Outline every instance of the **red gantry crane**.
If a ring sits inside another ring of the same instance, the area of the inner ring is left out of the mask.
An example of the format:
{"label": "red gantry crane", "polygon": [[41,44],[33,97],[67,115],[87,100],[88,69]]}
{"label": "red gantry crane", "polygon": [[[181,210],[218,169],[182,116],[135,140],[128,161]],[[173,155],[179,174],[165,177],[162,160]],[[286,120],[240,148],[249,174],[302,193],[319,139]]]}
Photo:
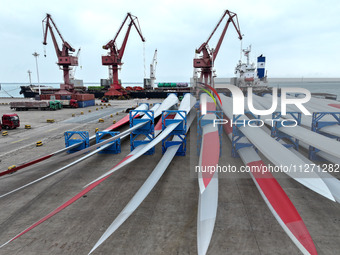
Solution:
{"label": "red gantry crane", "polygon": [[[224,38],[226,32],[230,23],[233,24],[239,36],[239,39],[242,40],[242,36],[240,31],[238,19],[237,14],[226,10],[213,31],[209,37],[206,42],[203,43],[196,51],[197,54],[203,54],[199,58],[195,58],[193,62],[194,68],[201,68],[201,73],[200,82],[204,82],[204,83],[212,85],[212,67],[215,60],[218,54],[219,50]],[[208,44],[210,40],[221,23],[226,16],[229,17],[227,21],[217,44],[215,48],[211,50],[210,49]]]}
{"label": "red gantry crane", "polygon": [[[43,21],[42,20],[43,26],[43,33],[44,39],[43,44],[47,46],[47,35],[49,30],[54,46],[58,60],[57,64],[58,64],[63,71],[64,84],[60,84],[60,91],[55,94],[70,94],[74,92],[74,85],[70,81],[70,74],[71,66],[78,66],[78,57],[70,55],[70,52],[75,52],[75,48],[71,47],[69,43],[64,40],[60,32],[54,22],[50,14],[47,14]],[[62,47],[60,51],[56,37],[53,31],[53,29],[57,32],[62,42]],[[45,56],[46,58],[46,53]]]}
{"label": "red gantry crane", "polygon": [[[113,83],[109,89],[105,94],[105,96],[122,96],[127,94],[122,88],[121,84],[119,84],[118,75],[118,66],[121,66],[123,64],[122,60],[127,42],[132,25],[135,27],[143,42],[145,42],[145,38],[143,37],[137,17],[128,13],[124,20],[117,33],[113,40],[110,41],[102,48],[109,51],[108,55],[102,57],[102,65],[107,65],[111,66],[112,72]],[[119,50],[116,44],[116,40],[124,25],[129,18],[130,22],[128,25],[128,28],[121,46]]]}

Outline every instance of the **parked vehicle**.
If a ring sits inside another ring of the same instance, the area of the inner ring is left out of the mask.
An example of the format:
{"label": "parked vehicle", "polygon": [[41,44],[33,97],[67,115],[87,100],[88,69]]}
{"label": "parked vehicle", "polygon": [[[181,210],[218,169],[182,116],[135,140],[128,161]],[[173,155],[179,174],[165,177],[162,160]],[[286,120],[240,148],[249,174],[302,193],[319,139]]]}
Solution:
{"label": "parked vehicle", "polygon": [[18,115],[16,114],[4,114],[1,119],[0,124],[0,131],[1,129],[1,128],[6,129],[14,129],[20,126],[20,120]]}
{"label": "parked vehicle", "polygon": [[69,100],[60,100],[60,101],[62,105],[62,107],[78,108],[78,104],[77,100],[73,99]]}
{"label": "parked vehicle", "polygon": [[106,103],[110,101],[109,100],[107,97],[103,97],[101,100],[102,103]]}
{"label": "parked vehicle", "polygon": [[56,106],[56,109],[62,109],[63,105],[62,104],[59,100],[55,100],[54,102]]}
{"label": "parked vehicle", "polygon": [[10,107],[11,109],[15,109],[17,111],[26,111],[31,109],[42,110],[54,110],[61,109],[61,102],[56,100],[57,101],[30,101],[14,102],[10,102]]}

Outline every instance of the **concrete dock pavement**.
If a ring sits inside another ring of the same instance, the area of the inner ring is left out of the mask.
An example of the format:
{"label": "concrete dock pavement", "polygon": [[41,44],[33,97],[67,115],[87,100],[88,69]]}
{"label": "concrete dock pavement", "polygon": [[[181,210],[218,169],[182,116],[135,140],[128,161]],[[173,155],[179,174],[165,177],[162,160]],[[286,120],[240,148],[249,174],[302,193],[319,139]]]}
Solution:
{"label": "concrete dock pavement", "polygon": [[[65,131],[88,131],[92,136],[95,132],[95,128],[102,130],[111,125],[115,119],[117,121],[127,114],[122,111],[128,108],[133,107],[142,102],[159,102],[159,100],[135,100],[113,101],[109,102],[111,106],[100,108],[100,99],[95,102],[99,105],[85,108],[65,108],[55,111],[41,111],[33,110],[17,112],[9,108],[9,102],[14,101],[26,101],[31,99],[17,98],[0,98],[0,115],[7,113],[17,113],[21,123],[20,127],[16,129],[8,130],[8,136],[4,137],[0,136],[0,171],[5,169],[9,166],[18,164],[35,158],[39,155],[45,155],[61,149],[65,146],[63,135]],[[36,148],[36,141],[42,141],[44,145],[40,148]],[[47,123],[46,119],[53,119],[55,123]],[[99,117],[104,119],[103,123],[98,123]],[[31,125],[31,129],[24,129],[27,124]],[[79,114],[84,111],[84,115]],[[16,160],[16,155],[18,155],[18,160]],[[94,110],[98,107],[98,111]],[[109,117],[112,113],[113,117]],[[48,143],[48,146],[44,146]]]}

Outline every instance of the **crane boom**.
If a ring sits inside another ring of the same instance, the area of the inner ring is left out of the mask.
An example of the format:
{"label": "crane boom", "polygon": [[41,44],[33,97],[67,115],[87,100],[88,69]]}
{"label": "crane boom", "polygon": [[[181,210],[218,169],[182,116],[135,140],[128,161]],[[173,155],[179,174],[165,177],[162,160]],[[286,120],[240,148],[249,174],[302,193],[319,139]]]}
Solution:
{"label": "crane boom", "polygon": [[[69,53],[76,50],[66,41],[65,41],[55,23],[52,18],[50,14],[46,14],[46,17],[42,20],[43,26],[43,44],[47,46],[47,35],[49,31],[52,39],[52,40],[56,53],[58,61],[57,64],[62,67],[63,72],[64,84],[60,84],[61,88],[57,93],[64,94],[68,94],[72,92],[74,88],[70,81],[70,70],[71,70],[70,66],[78,66],[78,56],[73,56]],[[62,42],[62,46],[60,50],[54,31],[56,31],[60,38]]]}
{"label": "crane boom", "polygon": [[[108,55],[102,57],[102,64],[105,65],[111,66],[113,83],[110,88],[108,92],[105,93],[106,96],[121,96],[125,94],[122,92],[122,88],[119,83],[118,74],[118,66],[121,66],[123,64],[122,60],[125,50],[128,39],[132,26],[135,27],[142,41],[145,42],[145,39],[142,34],[138,20],[136,16],[131,15],[131,13],[127,13],[127,15],[118,30],[114,38],[115,39],[110,40],[107,44],[103,46],[103,50],[104,49],[109,51]],[[130,20],[127,30],[121,46],[118,50],[116,40],[122,29],[128,20]]]}
{"label": "crane boom", "polygon": [[[71,70],[70,74],[70,78],[73,79],[75,79],[75,76],[78,65],[76,66],[75,66],[73,70]],[[78,59],[79,61],[79,57],[81,49],[82,48],[79,48],[76,54],[76,56]]]}
{"label": "crane boom", "polygon": [[[239,36],[239,39],[242,40],[242,36],[239,25],[237,14],[226,10],[208,38],[194,53],[201,54],[202,52],[202,56],[198,58],[194,57],[194,68],[201,68],[201,79],[200,77],[201,83],[204,80],[205,83],[212,85],[212,67],[215,60],[218,54],[221,45],[225,36],[225,34],[228,28],[230,23],[232,23],[236,30]],[[217,44],[213,50],[210,50],[208,44],[210,40],[226,16],[228,17],[227,21],[224,27]]]}
{"label": "crane boom", "polygon": [[155,75],[157,62],[157,48],[154,53],[154,56],[151,64],[150,65],[150,79],[156,79]]}
{"label": "crane boom", "polygon": [[153,90],[154,86],[154,82],[156,79],[155,73],[156,73],[157,57],[157,48],[154,53],[154,56],[151,64],[150,65],[150,75],[151,87]]}
{"label": "crane boom", "polygon": [[[143,42],[145,42],[145,38],[143,36],[138,22],[138,18],[135,16],[131,15],[131,13],[127,13],[127,15],[124,20],[116,34],[114,38],[115,39],[110,40],[107,44],[103,46],[103,49],[108,49],[111,47],[115,47],[115,43],[117,38],[121,31],[128,18],[130,18],[130,25],[128,26],[134,25]],[[136,20],[137,20],[137,24],[133,21]]]}

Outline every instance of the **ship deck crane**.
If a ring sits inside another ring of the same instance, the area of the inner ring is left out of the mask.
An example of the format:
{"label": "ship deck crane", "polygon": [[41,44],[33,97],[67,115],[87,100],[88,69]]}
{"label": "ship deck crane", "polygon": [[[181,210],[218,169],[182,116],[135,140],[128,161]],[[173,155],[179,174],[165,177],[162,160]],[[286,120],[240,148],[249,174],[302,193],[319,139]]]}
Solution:
{"label": "ship deck crane", "polygon": [[[242,40],[242,36],[240,30],[237,14],[226,10],[222,16],[218,23],[210,35],[206,42],[205,42],[196,50],[196,54],[203,54],[198,58],[194,58],[193,64],[194,68],[201,68],[201,73],[200,82],[203,82],[207,84],[212,85],[212,70],[213,64],[217,56],[225,35],[230,23],[232,23],[236,30],[239,36],[239,39]],[[210,50],[208,43],[225,17],[229,17],[228,18],[217,44],[215,48]]]}
{"label": "ship deck crane", "polygon": [[[43,26],[43,35],[44,39],[43,44],[47,46],[47,35],[49,30],[54,46],[58,60],[57,63],[63,71],[64,84],[60,84],[60,91],[56,94],[69,94],[74,92],[74,86],[70,82],[70,74],[71,66],[78,66],[78,57],[70,55],[70,52],[75,52],[75,50],[68,42],[64,40],[61,34],[52,18],[50,14],[47,14],[43,21],[42,20]],[[60,50],[57,40],[55,35],[54,30],[56,31],[62,42],[62,46]],[[46,53],[45,56],[46,58]]]}
{"label": "ship deck crane", "polygon": [[157,57],[157,50],[156,48],[152,62],[150,65],[150,77],[151,85],[151,89],[154,89],[154,82],[156,79],[155,73],[156,73]]}
{"label": "ship deck crane", "polygon": [[[103,50],[104,49],[109,51],[108,55],[102,57],[102,65],[106,65],[111,66],[113,82],[110,88],[105,94],[105,96],[122,96],[126,94],[122,87],[119,83],[118,76],[118,67],[123,64],[122,60],[132,25],[135,27],[142,41],[145,42],[145,39],[142,34],[137,17],[128,13],[118,31],[113,39],[103,46]],[[127,31],[125,35],[124,39],[120,48],[118,50],[116,40],[122,29],[124,25],[128,19],[130,20]]]}

